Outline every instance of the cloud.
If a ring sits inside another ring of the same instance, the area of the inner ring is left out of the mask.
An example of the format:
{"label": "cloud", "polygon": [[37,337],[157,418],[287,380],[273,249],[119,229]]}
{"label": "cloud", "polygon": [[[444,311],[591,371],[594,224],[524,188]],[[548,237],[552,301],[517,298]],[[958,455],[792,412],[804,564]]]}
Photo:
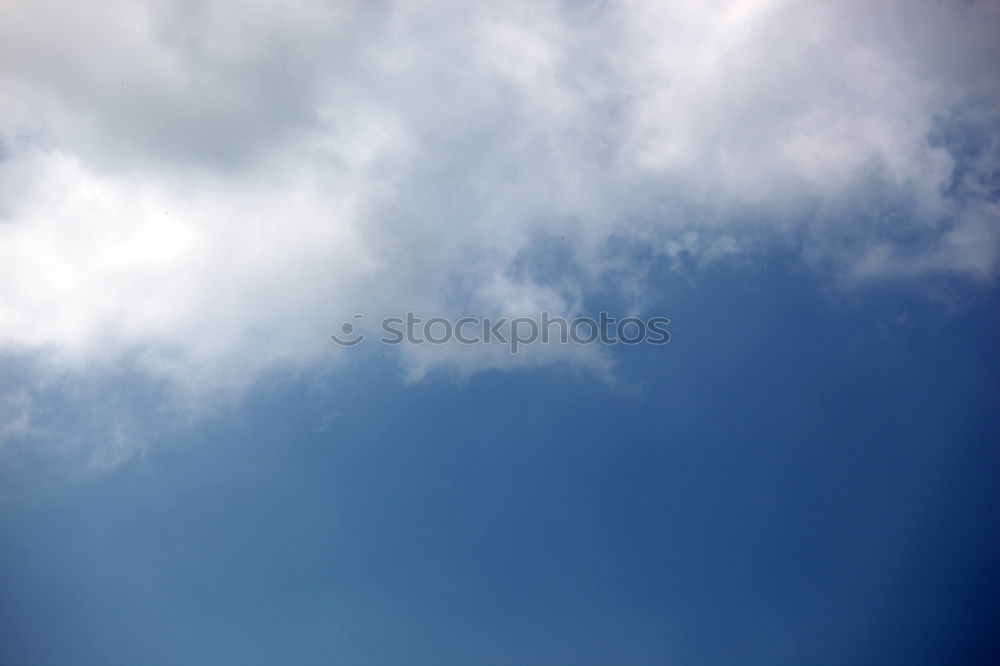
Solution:
{"label": "cloud", "polygon": [[[844,284],[945,274],[990,282],[997,273],[1000,106],[994,71],[999,58],[1000,6],[991,2],[784,2],[780,1],[573,3],[341,2],[151,2],[7,2],[0,29],[0,183],[0,351],[36,360],[40,372],[85,372],[122,363],[192,399],[239,390],[270,367],[333,367],[339,358],[326,341],[327,330],[359,311],[374,317],[401,312],[535,314],[540,307],[572,316],[582,308],[589,290],[633,261],[625,248],[640,246],[667,260],[682,255],[707,263],[793,238],[803,246],[803,260]],[[462,372],[557,360],[608,367],[599,350],[516,359],[488,350],[408,350],[402,360],[414,378],[441,366]],[[637,304],[646,285],[639,268],[622,285]],[[556,272],[532,269],[555,257]]]}

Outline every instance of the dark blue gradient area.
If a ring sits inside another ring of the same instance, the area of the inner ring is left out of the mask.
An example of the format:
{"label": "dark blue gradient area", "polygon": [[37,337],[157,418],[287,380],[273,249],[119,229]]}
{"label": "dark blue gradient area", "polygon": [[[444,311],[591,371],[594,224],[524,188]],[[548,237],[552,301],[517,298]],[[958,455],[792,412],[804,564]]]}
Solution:
{"label": "dark blue gradient area", "polygon": [[376,355],[335,376],[265,382],[237,409],[149,447],[147,453],[105,473],[72,472],[31,456],[3,470],[0,510],[0,661],[4,664],[901,664],[997,664],[1000,617],[1000,333],[996,293],[977,292],[944,306],[922,293],[875,287],[831,293],[780,261],[762,268],[718,270],[685,287],[667,287],[651,311],[672,317],[670,345],[615,348],[617,385],[564,366],[403,384],[391,359]]}

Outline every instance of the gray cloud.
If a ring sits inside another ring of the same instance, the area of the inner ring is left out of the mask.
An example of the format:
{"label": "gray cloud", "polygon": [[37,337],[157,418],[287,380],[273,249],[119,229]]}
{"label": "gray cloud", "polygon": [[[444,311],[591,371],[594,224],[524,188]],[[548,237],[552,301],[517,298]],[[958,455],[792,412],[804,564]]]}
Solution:
{"label": "gray cloud", "polygon": [[[266,368],[334,362],[324,331],[360,308],[374,316],[399,310],[574,313],[595,283],[622,272],[638,245],[662,257],[692,256],[704,263],[795,239],[805,261],[843,284],[944,274],[991,282],[997,271],[1000,109],[996,79],[1000,9],[991,2],[781,2],[777,1],[576,3],[180,2],[166,4],[107,0],[69,5],[48,1],[7,3],[0,26],[0,155],[0,350],[69,371],[128,358],[145,374],[174,382],[180,394],[237,390]],[[417,349],[404,359],[414,377],[442,365],[464,371],[562,359],[607,369],[599,351],[525,358]],[[561,237],[558,276],[531,270],[533,256]],[[645,286],[640,271],[622,287],[639,302]]]}

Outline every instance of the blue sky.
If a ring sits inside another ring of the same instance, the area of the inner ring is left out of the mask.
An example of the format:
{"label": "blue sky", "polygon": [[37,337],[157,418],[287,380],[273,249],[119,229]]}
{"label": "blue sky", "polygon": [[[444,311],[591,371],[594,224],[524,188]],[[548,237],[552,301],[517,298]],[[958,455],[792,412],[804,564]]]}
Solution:
{"label": "blue sky", "polygon": [[147,454],[100,474],[83,474],[28,455],[4,469],[2,519],[3,657],[9,663],[760,663],[984,663],[995,648],[998,454],[997,317],[989,299],[952,313],[914,293],[889,289],[832,302],[820,285],[777,259],[760,269],[717,269],[655,307],[675,315],[670,345],[615,348],[623,389],[564,366],[403,384],[398,367],[387,359],[361,359],[357,372],[276,379],[251,392],[239,406],[158,442]]}
{"label": "blue sky", "polygon": [[[46,0],[11,3],[0,30],[0,254],[0,664],[991,664],[1000,650],[993,629],[1000,611],[1000,346],[1000,88],[1000,9],[995,2],[890,3],[765,1],[581,3],[160,3],[107,0],[65,7]],[[668,316],[669,345],[530,344],[515,356],[503,345],[379,345],[378,320],[410,311],[426,317]],[[353,321],[369,338],[345,349],[328,337]]]}

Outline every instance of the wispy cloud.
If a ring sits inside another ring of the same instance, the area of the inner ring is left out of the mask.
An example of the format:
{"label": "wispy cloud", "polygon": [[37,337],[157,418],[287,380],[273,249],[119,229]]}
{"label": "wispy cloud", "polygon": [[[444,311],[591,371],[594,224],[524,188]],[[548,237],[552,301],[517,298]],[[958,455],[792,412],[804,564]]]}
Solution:
{"label": "wispy cloud", "polygon": [[[63,371],[129,360],[133,367],[194,393],[237,389],[266,368],[334,361],[325,330],[361,309],[374,315],[411,309],[447,313],[469,308],[514,314],[541,308],[571,314],[594,283],[630,259],[608,249],[621,239],[668,258],[682,253],[703,260],[753,252],[778,238],[800,239],[804,260],[837,281],[906,280],[943,272],[991,282],[997,271],[1000,108],[994,67],[1000,60],[1000,7],[991,2],[628,2],[624,3],[278,2],[137,3],[111,0],[71,4],[37,1],[7,3],[0,26],[0,238],[0,351],[34,354]],[[425,350],[404,359],[414,377],[441,365],[473,370],[515,363],[509,356]],[[521,267],[551,239],[560,239],[561,280],[545,281]],[[642,293],[641,275],[625,288]]]}

